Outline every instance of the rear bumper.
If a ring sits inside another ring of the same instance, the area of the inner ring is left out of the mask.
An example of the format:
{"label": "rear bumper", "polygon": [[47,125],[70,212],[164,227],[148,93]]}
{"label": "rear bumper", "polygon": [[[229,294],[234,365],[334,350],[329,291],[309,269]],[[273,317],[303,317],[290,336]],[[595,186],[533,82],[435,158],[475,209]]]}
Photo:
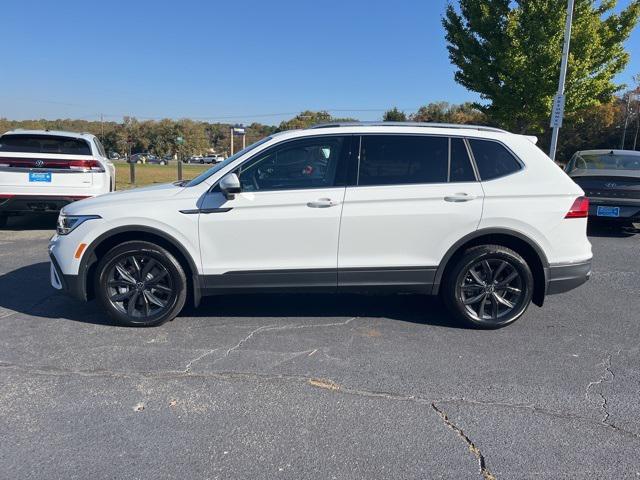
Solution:
{"label": "rear bumper", "polygon": [[[640,200],[619,199],[611,198],[591,198],[590,196],[589,218],[594,221],[613,222],[640,222]],[[597,210],[598,206],[619,207],[619,217],[605,217],[597,216]]]}
{"label": "rear bumper", "polygon": [[61,291],[79,300],[85,301],[87,300],[86,291],[79,275],[64,275],[53,253],[49,254],[51,262],[50,269],[51,284],[54,289]]}
{"label": "rear bumper", "polygon": [[92,197],[92,195],[64,196],[53,195],[12,195],[7,198],[0,196],[0,213],[14,213],[18,214],[31,213],[55,213],[60,211],[64,206],[76,201]]}
{"label": "rear bumper", "polygon": [[568,264],[553,265],[547,268],[547,283],[546,294],[549,295],[557,294],[566,292],[578,287],[588,281],[591,275],[592,263],[592,259],[584,262]]}

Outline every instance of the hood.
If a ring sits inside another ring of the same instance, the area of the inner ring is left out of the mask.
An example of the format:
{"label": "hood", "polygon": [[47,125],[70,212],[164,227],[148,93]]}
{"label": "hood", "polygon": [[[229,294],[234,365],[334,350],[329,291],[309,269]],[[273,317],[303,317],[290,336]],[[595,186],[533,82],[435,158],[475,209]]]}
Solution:
{"label": "hood", "polygon": [[112,206],[120,203],[125,204],[130,204],[142,201],[146,202],[153,201],[157,201],[171,197],[184,190],[184,187],[171,183],[167,183],[109,193],[95,197],[74,202],[68,205],[63,208],[64,213],[69,215],[80,214],[93,214],[103,207]]}

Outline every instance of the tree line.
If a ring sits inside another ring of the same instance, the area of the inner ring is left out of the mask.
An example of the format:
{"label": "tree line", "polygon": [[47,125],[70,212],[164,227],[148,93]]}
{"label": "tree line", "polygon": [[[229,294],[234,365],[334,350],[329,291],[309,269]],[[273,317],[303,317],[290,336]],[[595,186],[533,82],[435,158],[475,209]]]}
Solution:
{"label": "tree line", "polygon": [[[566,15],[566,0],[452,0],[447,6],[442,20],[449,57],[455,69],[454,80],[479,96],[480,102],[455,105],[444,102],[430,103],[409,114],[394,107],[384,113],[383,121],[410,121],[489,125],[538,136],[540,148],[547,149],[551,132],[549,122],[553,98],[556,92]],[[629,54],[623,46],[640,17],[640,0],[633,0],[624,8],[617,8],[617,0],[576,0],[567,75],[565,117],[560,136],[557,159],[565,162],[576,150],[595,148],[640,148],[638,133],[640,129],[640,75],[635,77],[636,89],[623,92],[626,86],[615,82],[615,78],[629,63]],[[178,153],[184,156],[212,152],[230,154],[231,124],[199,122],[187,119],[177,120],[142,121],[126,116],[121,123],[74,120],[43,120],[13,121],[0,118],[0,132],[16,128],[58,129],[89,132],[99,136],[108,151],[123,154],[149,151],[158,155]],[[314,124],[354,119],[333,117],[328,111],[305,111],[275,126],[253,123],[245,127],[247,144],[277,131],[307,127]],[[622,143],[624,124],[628,127],[626,142]],[[176,145],[176,137],[184,137],[184,144]]]}

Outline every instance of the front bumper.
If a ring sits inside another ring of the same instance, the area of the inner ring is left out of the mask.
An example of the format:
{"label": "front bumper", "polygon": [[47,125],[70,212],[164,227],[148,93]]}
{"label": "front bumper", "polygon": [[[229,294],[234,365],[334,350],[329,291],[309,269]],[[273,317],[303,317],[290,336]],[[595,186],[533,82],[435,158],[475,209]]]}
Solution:
{"label": "front bumper", "polygon": [[590,258],[588,261],[577,263],[553,265],[547,268],[547,283],[546,294],[550,295],[562,293],[569,291],[587,282],[591,276],[592,262]]}
{"label": "front bumper", "polygon": [[63,274],[61,269],[53,253],[49,251],[50,261],[50,276],[51,284],[54,289],[59,290],[79,300],[86,301],[87,299],[85,287],[79,275],[75,275]]}

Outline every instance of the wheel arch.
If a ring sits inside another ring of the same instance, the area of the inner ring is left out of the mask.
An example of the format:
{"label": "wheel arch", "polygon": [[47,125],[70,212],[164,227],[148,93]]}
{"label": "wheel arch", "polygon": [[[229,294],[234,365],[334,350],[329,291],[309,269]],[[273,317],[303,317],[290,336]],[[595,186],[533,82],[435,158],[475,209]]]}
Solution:
{"label": "wheel arch", "polygon": [[432,290],[432,294],[437,295],[440,290],[440,286],[446,272],[464,252],[471,247],[486,244],[496,244],[510,248],[520,254],[530,266],[534,279],[533,303],[542,307],[546,293],[547,275],[549,264],[543,249],[533,240],[520,232],[507,229],[497,228],[487,228],[478,230],[464,237],[451,246],[442,259],[436,273]]}
{"label": "wheel arch", "polygon": [[164,248],[173,254],[184,269],[187,280],[190,297],[195,307],[200,303],[200,285],[197,265],[192,257],[180,242],[170,235],[156,228],[136,225],[118,227],[99,236],[88,246],[81,260],[78,273],[80,277],[79,284],[82,289],[80,295],[86,300],[94,299],[95,293],[93,289],[93,279],[98,262],[111,248],[125,241],[138,240],[154,243]]}

